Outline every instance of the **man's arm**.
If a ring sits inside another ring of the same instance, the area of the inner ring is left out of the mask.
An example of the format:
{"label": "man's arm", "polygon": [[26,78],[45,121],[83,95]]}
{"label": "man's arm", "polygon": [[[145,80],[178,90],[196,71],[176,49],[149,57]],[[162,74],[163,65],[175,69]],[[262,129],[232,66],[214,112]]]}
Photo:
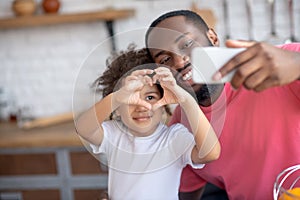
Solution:
{"label": "man's arm", "polygon": [[[241,41],[229,40],[226,42],[226,46],[235,48],[246,47],[247,49],[239,54],[233,58],[222,67],[219,71],[220,72],[215,74],[214,79],[216,80],[220,79],[234,69],[237,69],[231,81],[231,83],[234,88],[238,88],[243,84],[245,88],[250,89],[257,91],[261,91],[271,87],[284,85],[300,79],[300,47],[294,50],[298,50],[298,52],[286,50],[277,47],[263,42],[257,42]],[[300,43],[293,44],[300,46]]]}

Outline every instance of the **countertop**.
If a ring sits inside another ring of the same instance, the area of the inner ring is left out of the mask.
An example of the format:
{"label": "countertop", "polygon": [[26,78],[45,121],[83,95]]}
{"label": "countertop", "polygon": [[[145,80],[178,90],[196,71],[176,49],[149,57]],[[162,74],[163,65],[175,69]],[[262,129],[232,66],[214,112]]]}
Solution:
{"label": "countertop", "polygon": [[16,123],[0,122],[0,148],[12,148],[45,147],[79,147],[83,145],[80,139],[75,130],[74,122],[63,123],[42,128],[35,128],[28,130],[23,130],[18,127]]}

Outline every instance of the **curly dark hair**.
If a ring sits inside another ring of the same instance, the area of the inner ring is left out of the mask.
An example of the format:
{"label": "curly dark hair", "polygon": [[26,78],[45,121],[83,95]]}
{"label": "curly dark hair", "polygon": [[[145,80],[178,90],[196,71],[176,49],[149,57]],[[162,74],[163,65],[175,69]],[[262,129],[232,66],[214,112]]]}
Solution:
{"label": "curly dark hair", "polygon": [[[151,69],[155,69],[157,66],[152,60],[147,51],[146,48],[139,49],[135,50],[135,45],[131,44],[128,48],[127,51],[113,52],[110,57],[106,61],[106,69],[101,76],[97,78],[94,82],[92,86],[96,88],[96,92],[102,92],[102,98],[114,92],[118,85],[121,79],[128,74],[134,69],[144,69],[146,68]],[[165,109],[167,114],[171,116],[172,115],[169,107],[166,104]],[[163,97],[163,90],[158,83],[158,89]],[[112,114],[109,118],[112,119]]]}
{"label": "curly dark hair", "polygon": [[137,50],[135,50],[135,46],[134,45],[130,45],[127,51],[113,52],[110,57],[106,60],[106,69],[103,74],[94,81],[93,86],[94,87],[96,87],[97,92],[102,92],[102,96],[104,97],[108,95],[113,92],[119,80],[128,72],[134,68],[141,65],[148,64],[152,63],[151,59],[148,54],[146,49],[145,48]]}

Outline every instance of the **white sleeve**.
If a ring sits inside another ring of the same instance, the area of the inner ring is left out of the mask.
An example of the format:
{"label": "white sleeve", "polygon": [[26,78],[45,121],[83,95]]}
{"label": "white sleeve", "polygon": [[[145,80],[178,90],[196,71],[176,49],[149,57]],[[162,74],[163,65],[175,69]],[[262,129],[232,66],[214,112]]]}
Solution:
{"label": "white sleeve", "polygon": [[[185,163],[189,165],[193,168],[196,169],[200,169],[204,167],[206,165],[204,164],[197,164],[193,163],[192,158],[192,151],[194,147],[192,144],[189,149],[186,152],[186,154],[182,155],[186,158],[183,158]],[[194,144],[195,146],[195,143]]]}
{"label": "white sleeve", "polygon": [[90,144],[90,146],[92,150],[93,153],[95,154],[106,153],[107,136],[108,130],[106,129],[110,129],[109,128],[105,122],[101,124],[101,125],[103,129],[103,138],[101,143],[98,147],[98,145]]}

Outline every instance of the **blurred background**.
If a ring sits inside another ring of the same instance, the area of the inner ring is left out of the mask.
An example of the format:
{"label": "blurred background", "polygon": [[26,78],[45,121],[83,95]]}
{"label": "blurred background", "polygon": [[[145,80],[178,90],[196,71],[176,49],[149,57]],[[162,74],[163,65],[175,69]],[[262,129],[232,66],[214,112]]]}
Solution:
{"label": "blurred background", "polygon": [[[101,20],[92,20],[84,22],[34,26],[6,28],[0,27],[0,68],[1,72],[0,89],[2,98],[8,98],[11,109],[13,113],[23,109],[25,114],[35,118],[54,115],[71,111],[72,94],[75,80],[80,67],[91,51],[100,43],[104,43],[101,48],[103,53],[99,52],[99,61],[95,61],[99,66],[98,74],[101,74],[101,66],[104,66],[105,58],[111,50],[110,44],[104,41],[109,37],[105,22]],[[143,29],[150,25],[151,21],[164,12],[176,9],[191,9],[192,3],[196,4],[198,9],[213,11],[213,20],[215,24],[215,28],[222,42],[224,38],[266,40],[270,38],[271,24],[268,0],[227,0],[228,18],[224,20],[224,3],[220,0],[213,0],[183,1],[177,0],[173,1],[165,0],[150,1],[142,0],[60,0],[59,14],[97,11],[112,7],[118,9],[134,9],[134,15],[114,20],[114,32],[119,34],[138,29]],[[280,38],[277,43],[283,43],[290,37],[289,26],[288,0],[276,0],[274,20],[276,27],[276,33]],[[125,49],[130,42],[141,43],[137,45],[144,46],[143,35],[139,33],[139,41],[136,34],[128,34],[120,40],[116,40],[117,49]],[[15,16],[12,7],[13,0],[1,0],[0,5],[0,19]],[[300,1],[294,0],[293,17],[296,36],[300,38]],[[248,30],[249,24],[246,7],[248,1],[252,1],[252,26],[250,31]],[[37,7],[34,15],[43,15],[42,0],[35,0]],[[8,113],[3,113],[1,118],[7,118]],[[91,82],[95,77],[90,77]]]}
{"label": "blurred background", "polygon": [[[96,199],[100,195],[99,191],[106,188],[106,171],[101,169],[97,160],[89,155],[76,135],[72,121],[72,98],[76,97],[76,106],[86,105],[88,87],[105,68],[105,60],[113,49],[124,50],[132,42],[136,43],[138,47],[144,47],[144,34],[153,19],[166,12],[176,9],[193,9],[200,13],[216,31],[220,38],[222,47],[226,38],[265,41],[275,44],[281,44],[300,40],[300,0],[200,0],[194,1],[166,0],[52,0],[10,0],[0,0],[0,143],[0,199]],[[112,41],[110,34],[117,34]],[[66,122],[59,125],[50,126],[62,122]]]}

